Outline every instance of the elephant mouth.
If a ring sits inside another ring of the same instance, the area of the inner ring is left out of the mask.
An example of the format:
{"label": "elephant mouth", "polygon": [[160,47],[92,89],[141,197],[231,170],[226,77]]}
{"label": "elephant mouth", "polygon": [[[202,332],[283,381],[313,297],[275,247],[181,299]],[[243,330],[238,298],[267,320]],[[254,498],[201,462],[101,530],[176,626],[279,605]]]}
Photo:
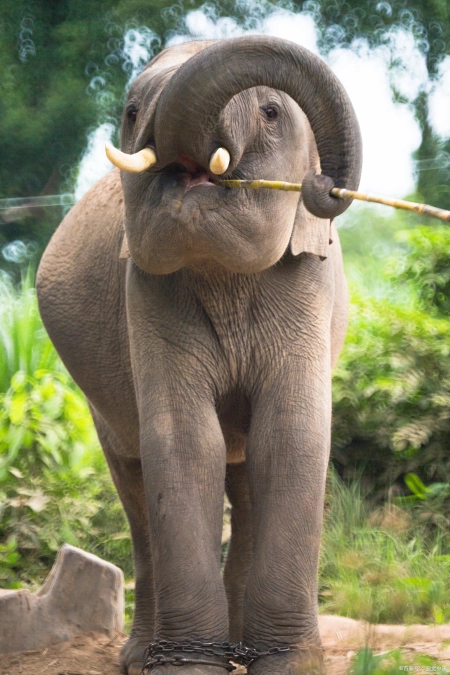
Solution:
{"label": "elephant mouth", "polygon": [[201,166],[189,157],[185,155],[179,158],[178,162],[171,165],[166,169],[176,180],[178,185],[183,188],[185,193],[196,187],[215,187],[215,182],[216,177],[208,170]]}

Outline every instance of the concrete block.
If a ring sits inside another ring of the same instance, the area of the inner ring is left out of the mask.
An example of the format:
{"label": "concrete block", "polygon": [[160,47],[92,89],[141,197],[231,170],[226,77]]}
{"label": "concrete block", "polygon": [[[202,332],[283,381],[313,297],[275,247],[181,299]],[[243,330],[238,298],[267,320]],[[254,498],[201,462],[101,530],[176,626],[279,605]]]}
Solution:
{"label": "concrete block", "polygon": [[124,588],[122,571],[114,565],[80,549],[64,544],[58,553],[56,561],[49,575],[40,589],[35,593],[25,590],[1,590],[0,595],[0,653],[15,652],[43,649],[49,645],[67,640],[78,634],[94,631],[113,637],[123,630],[124,600]]}

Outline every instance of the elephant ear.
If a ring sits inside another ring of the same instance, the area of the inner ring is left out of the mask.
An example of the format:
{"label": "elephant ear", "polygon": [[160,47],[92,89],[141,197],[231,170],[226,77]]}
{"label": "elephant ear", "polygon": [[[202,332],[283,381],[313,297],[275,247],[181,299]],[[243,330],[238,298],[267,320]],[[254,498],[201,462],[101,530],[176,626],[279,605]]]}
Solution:
{"label": "elephant ear", "polygon": [[321,219],[308,212],[301,197],[300,198],[294,222],[290,245],[291,252],[295,257],[304,252],[311,253],[318,256],[322,259],[328,258],[329,253],[329,246],[332,242],[331,233],[331,221],[328,219]]}
{"label": "elephant ear", "polygon": [[125,260],[131,257],[128,244],[127,237],[125,230],[124,229],[122,243],[120,252],[119,257],[120,260],[125,259]]}
{"label": "elephant ear", "polygon": [[[332,242],[331,229],[332,220],[320,218],[310,213],[306,208],[303,201],[302,196],[300,196],[294,222],[290,244],[290,248],[292,255],[297,256],[304,252],[316,255],[323,259],[327,258],[329,254],[329,246]],[[305,115],[304,120],[306,127],[306,134],[308,139],[309,155],[307,160],[307,164],[304,168],[305,175],[311,168],[315,168],[317,173],[321,174],[320,159],[316,143],[313,132]]]}

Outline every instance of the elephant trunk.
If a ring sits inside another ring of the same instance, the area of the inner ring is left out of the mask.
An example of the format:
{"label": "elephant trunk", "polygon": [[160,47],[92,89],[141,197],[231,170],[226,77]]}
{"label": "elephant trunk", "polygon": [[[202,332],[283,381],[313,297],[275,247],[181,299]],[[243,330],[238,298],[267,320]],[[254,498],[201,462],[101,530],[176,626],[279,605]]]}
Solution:
{"label": "elephant trunk", "polygon": [[164,89],[158,102],[155,119],[156,152],[160,163],[165,164],[177,161],[181,155],[189,155],[204,167],[208,166],[212,155],[220,146],[227,149],[231,157],[228,171],[232,171],[240,161],[244,145],[238,131],[220,126],[220,114],[233,96],[246,89],[257,86],[266,86],[285,92],[294,99],[306,114],[315,136],[320,158],[322,174],[318,176],[312,169],[303,180],[303,197],[306,208],[320,218],[333,218],[348,208],[350,201],[339,200],[330,195],[331,187],[355,190],[359,187],[362,159],[362,148],[359,126],[351,103],[342,85],[322,60],[304,48],[281,39],[262,36],[252,36],[232,39],[213,44],[191,58],[179,68]]}

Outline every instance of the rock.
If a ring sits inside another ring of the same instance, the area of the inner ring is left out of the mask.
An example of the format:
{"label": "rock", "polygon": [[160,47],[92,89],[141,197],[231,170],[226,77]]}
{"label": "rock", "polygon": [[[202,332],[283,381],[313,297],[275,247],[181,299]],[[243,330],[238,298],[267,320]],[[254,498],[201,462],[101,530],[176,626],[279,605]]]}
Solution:
{"label": "rock", "polygon": [[0,592],[0,653],[40,650],[52,644],[67,640],[78,634],[94,631],[113,637],[123,629],[124,600],[123,574],[120,569],[96,556],[66,544],[58,552],[56,561],[49,575],[40,589],[35,593],[25,590],[4,590]]}

